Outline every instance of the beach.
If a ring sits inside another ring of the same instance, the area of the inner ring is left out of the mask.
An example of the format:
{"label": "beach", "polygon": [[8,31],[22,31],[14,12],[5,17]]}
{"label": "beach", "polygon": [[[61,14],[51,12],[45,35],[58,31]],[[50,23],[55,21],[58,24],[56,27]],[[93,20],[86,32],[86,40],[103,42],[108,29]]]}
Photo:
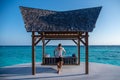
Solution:
{"label": "beach", "polygon": [[10,66],[0,68],[0,80],[37,80],[41,79],[48,80],[68,80],[66,79],[73,80],[119,80],[120,76],[120,66],[116,66],[107,64],[93,63],[90,62],[89,65],[89,74],[85,74],[84,68],[85,64],[84,62],[81,62],[81,64],[76,66],[77,65],[71,66],[63,66],[62,72],[59,74],[57,74],[56,67],[57,66],[44,66],[39,63],[36,63],[36,75],[32,75],[32,71],[31,67],[32,67],[30,63],[26,64],[22,64]]}

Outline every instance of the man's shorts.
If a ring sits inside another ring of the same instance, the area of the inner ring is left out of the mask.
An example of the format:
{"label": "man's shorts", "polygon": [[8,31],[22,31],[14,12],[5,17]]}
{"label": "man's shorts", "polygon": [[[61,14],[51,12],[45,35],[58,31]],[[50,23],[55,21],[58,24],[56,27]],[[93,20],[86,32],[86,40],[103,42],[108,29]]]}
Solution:
{"label": "man's shorts", "polygon": [[63,58],[61,57],[57,58],[56,59],[56,63],[63,61]]}

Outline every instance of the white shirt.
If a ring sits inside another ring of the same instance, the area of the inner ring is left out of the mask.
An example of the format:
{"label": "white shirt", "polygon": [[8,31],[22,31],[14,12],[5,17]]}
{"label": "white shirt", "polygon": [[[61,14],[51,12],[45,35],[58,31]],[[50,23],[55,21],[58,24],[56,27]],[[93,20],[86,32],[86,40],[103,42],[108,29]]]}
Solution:
{"label": "white shirt", "polygon": [[63,52],[66,53],[65,49],[62,47],[58,47],[54,50],[56,51],[54,52],[56,57],[63,57],[62,54]]}

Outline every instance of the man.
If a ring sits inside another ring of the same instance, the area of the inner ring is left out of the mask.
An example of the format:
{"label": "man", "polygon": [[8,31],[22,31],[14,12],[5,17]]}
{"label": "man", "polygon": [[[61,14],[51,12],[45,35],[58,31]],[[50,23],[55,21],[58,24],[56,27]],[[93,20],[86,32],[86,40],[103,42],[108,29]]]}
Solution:
{"label": "man", "polygon": [[58,44],[58,46],[54,51],[54,55],[56,56],[57,68],[58,71],[56,72],[59,74],[61,69],[63,65],[63,57],[62,53],[64,52],[65,55],[66,51],[65,50],[62,46],[62,44]]}

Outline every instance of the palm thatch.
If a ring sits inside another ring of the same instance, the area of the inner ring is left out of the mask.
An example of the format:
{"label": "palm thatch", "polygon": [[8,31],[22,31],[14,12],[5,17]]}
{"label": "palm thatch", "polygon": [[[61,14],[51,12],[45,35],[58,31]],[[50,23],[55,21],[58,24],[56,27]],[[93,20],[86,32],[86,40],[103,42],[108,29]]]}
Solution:
{"label": "palm thatch", "polygon": [[20,7],[21,11],[24,21],[26,30],[29,32],[35,31],[36,32],[42,32],[53,31],[51,32],[58,31],[79,31],[88,32],[92,32],[95,26],[96,21],[99,15],[100,11],[102,7],[97,7],[82,9],[66,11],[55,11],[39,9],[24,7],[20,6],[22,7]]}

